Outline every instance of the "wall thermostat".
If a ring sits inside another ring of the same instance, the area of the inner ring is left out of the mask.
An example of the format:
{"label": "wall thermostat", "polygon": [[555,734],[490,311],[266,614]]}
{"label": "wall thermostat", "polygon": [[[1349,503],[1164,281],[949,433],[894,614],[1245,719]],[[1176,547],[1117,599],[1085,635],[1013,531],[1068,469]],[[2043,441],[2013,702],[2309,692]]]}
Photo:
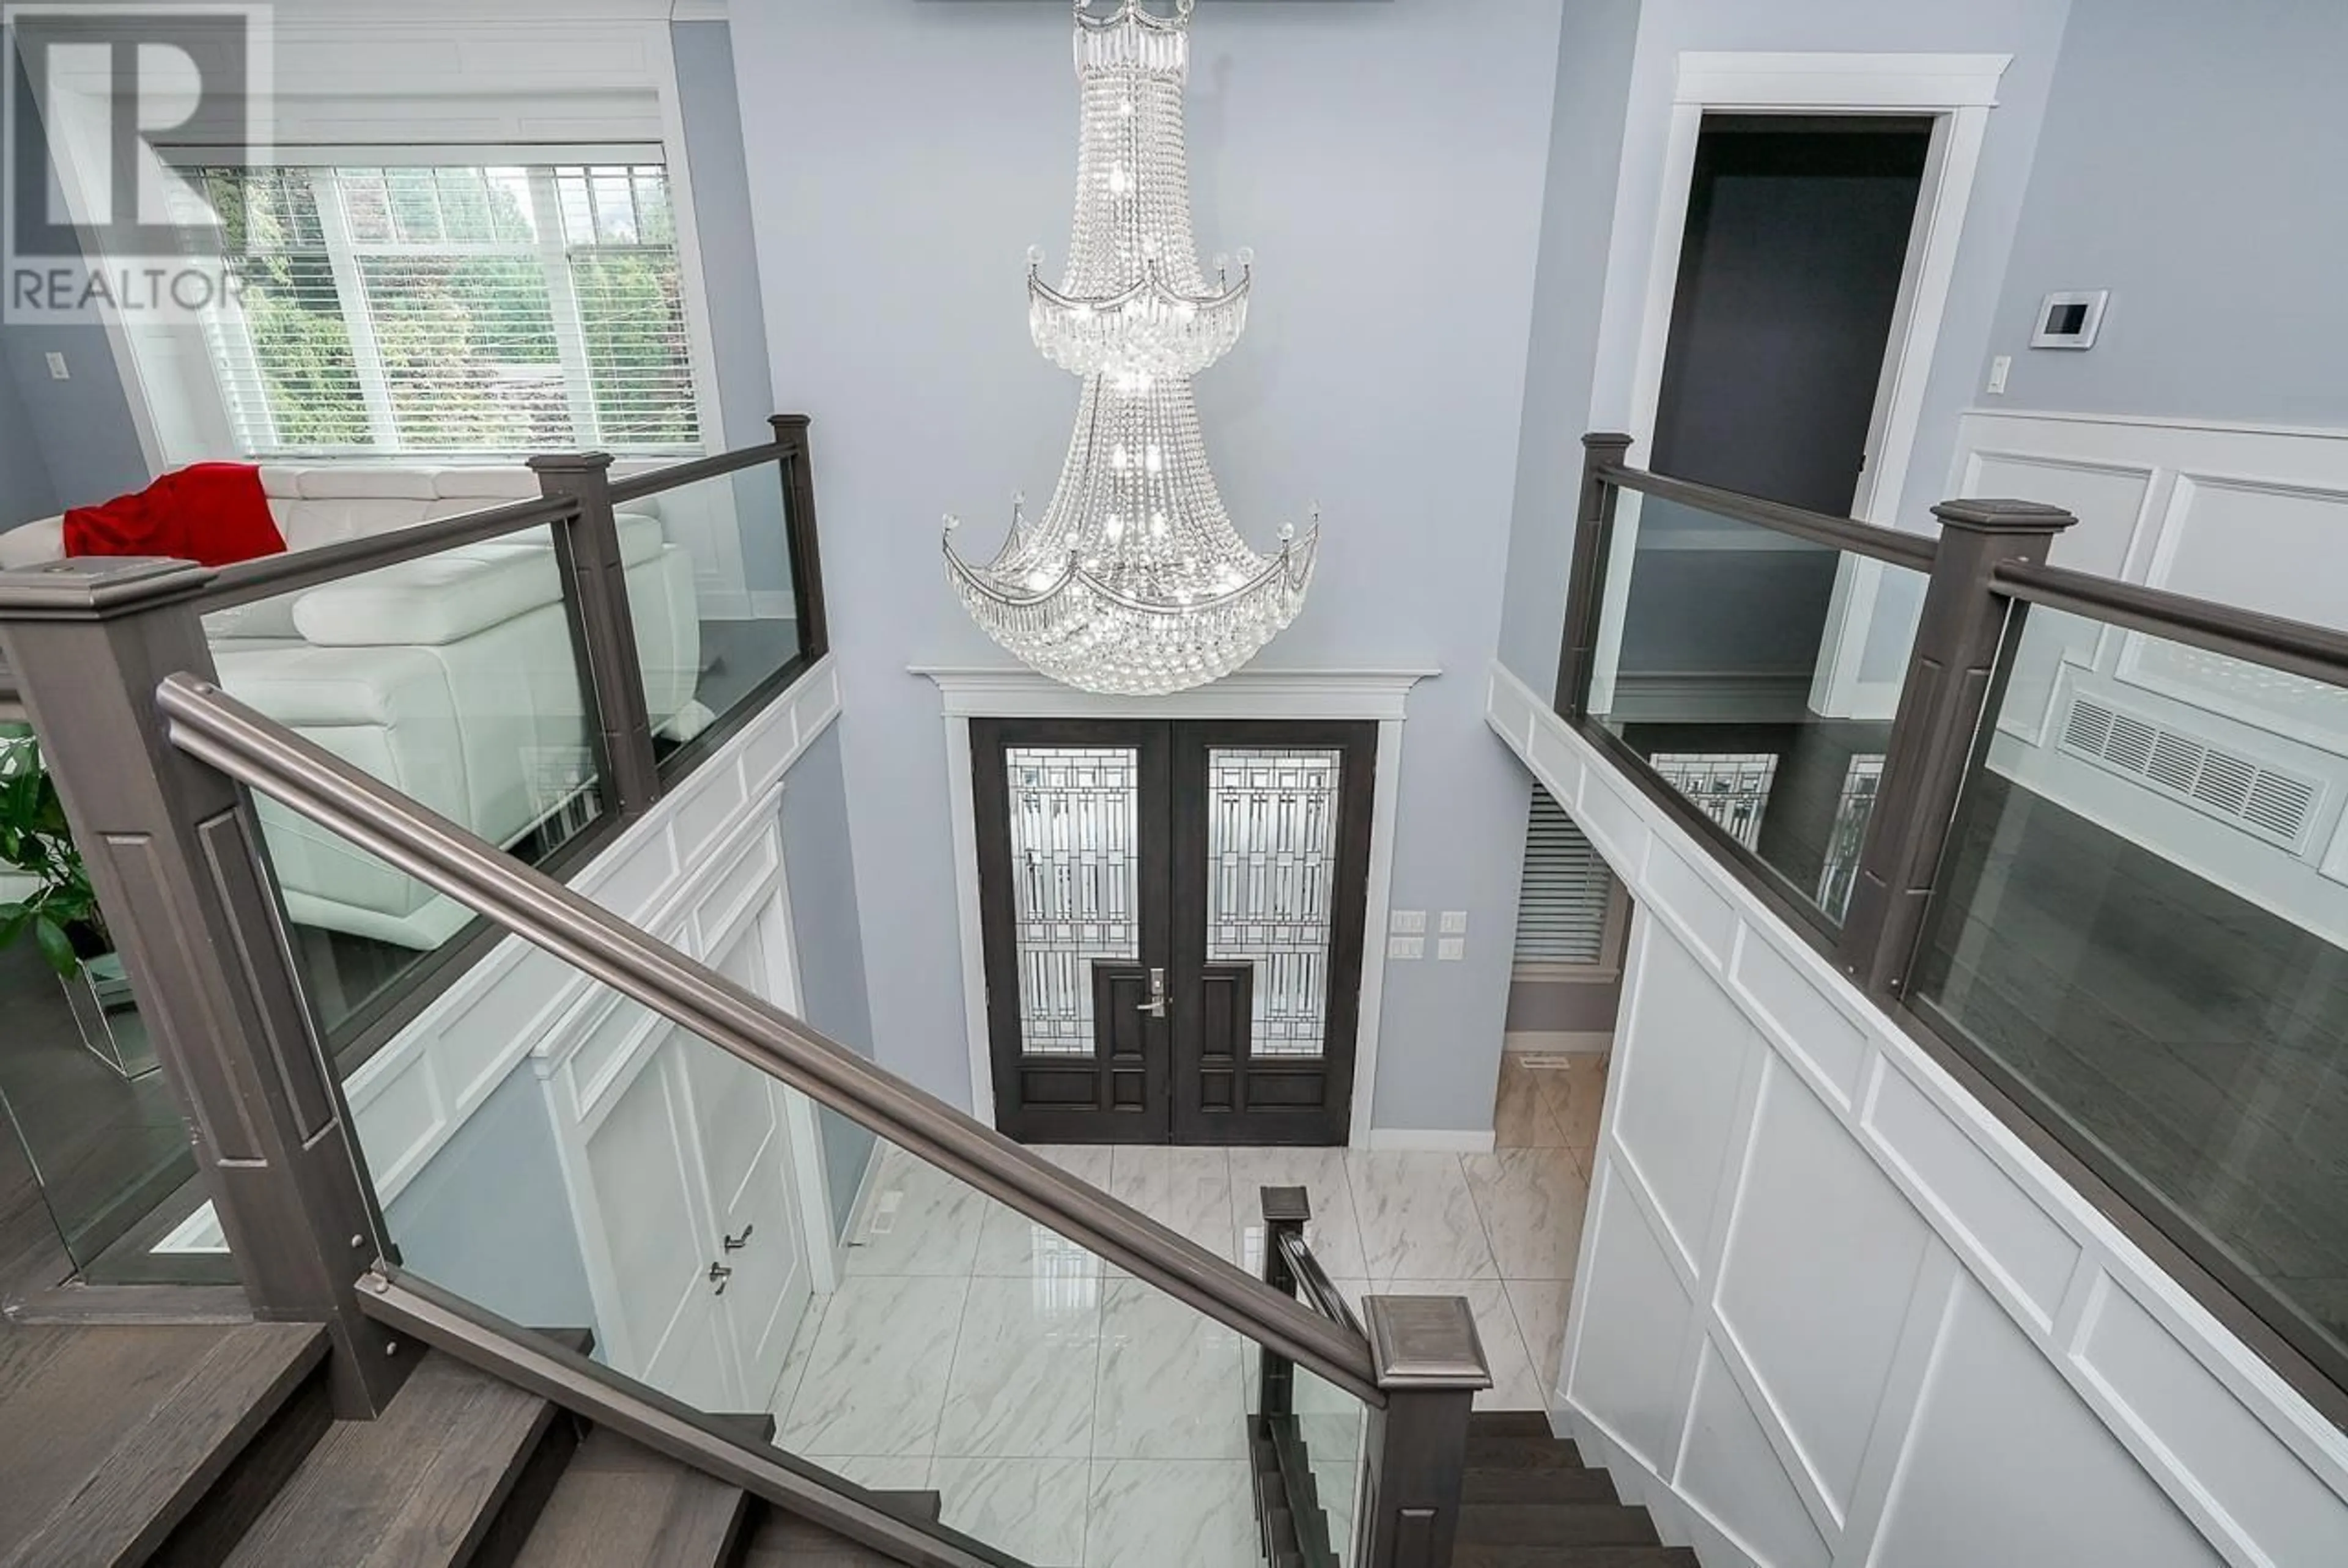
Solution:
{"label": "wall thermostat", "polygon": [[2108,297],[2108,290],[2051,292],[2043,299],[2031,343],[2032,347],[2084,350],[2093,345]]}

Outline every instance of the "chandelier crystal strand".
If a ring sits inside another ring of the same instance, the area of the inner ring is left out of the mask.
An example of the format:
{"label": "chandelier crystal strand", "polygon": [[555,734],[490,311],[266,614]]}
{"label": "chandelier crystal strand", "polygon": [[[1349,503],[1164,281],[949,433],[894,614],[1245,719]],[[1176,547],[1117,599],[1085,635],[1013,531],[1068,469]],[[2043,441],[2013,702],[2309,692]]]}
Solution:
{"label": "chandelier crystal strand", "polygon": [[1220,257],[1210,276],[1200,266],[1192,231],[1183,126],[1192,0],[1160,16],[1138,0],[1119,0],[1105,12],[1076,0],[1076,51],[1081,112],[1077,199],[1070,254],[1057,287],[1043,282],[1041,252],[1030,251],[1030,325],[1040,353],[1085,381],[1075,430],[1056,494],[1038,521],[1015,501],[1011,532],[993,562],[974,568],[953,550],[950,517],[946,549],[950,579],[979,625],[1022,661],[1064,684],[1105,692],[1158,694],[1202,684],[1235,671],[1294,619],[1310,581],[1318,542],[1318,512],[1303,539],[1283,526],[1279,550],[1266,557],[1251,550],[1232,528],[1209,466],[1190,381],[1234,345],[1245,327],[1252,262],[1241,251],[1237,281]]}

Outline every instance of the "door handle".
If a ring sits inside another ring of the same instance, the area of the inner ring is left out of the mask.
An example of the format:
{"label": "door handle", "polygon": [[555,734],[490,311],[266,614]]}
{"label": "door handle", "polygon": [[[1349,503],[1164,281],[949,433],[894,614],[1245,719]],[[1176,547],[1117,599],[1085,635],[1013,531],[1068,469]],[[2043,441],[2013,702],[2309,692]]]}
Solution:
{"label": "door handle", "polygon": [[727,1281],[734,1271],[731,1267],[714,1261],[709,1266],[706,1278],[716,1286],[715,1295],[722,1296],[725,1292]]}
{"label": "door handle", "polygon": [[1150,999],[1138,1005],[1137,1011],[1163,1020],[1168,1014],[1168,999],[1165,982],[1165,970],[1161,968],[1153,968],[1148,970],[1150,991]]}
{"label": "door handle", "polygon": [[755,1230],[755,1224],[746,1224],[744,1231],[737,1236],[729,1234],[722,1235],[722,1245],[724,1251],[730,1253],[740,1250],[747,1246]]}

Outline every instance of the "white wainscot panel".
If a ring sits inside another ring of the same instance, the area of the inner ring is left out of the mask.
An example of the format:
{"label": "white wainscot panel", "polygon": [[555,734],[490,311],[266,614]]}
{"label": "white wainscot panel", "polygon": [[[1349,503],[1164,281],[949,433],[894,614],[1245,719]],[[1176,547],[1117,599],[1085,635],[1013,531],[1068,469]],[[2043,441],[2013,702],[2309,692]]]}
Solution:
{"label": "white wainscot panel", "polygon": [[1826,1568],[1832,1555],[1797,1492],[1787,1479],[1759,1420],[1718,1353],[1708,1344],[1703,1348],[1678,1478],[1681,1491],[1735,1539],[1745,1553],[1765,1568]]}
{"label": "white wainscot panel", "polygon": [[[2203,1568],[2223,1562],[2008,1317],[1977,1286],[1962,1283],[1942,1341],[1937,1348],[1869,1563],[1890,1568]],[[2277,1563],[2314,1567],[2322,1559],[2281,1559]]]}
{"label": "white wainscot panel", "polygon": [[1721,1267],[1718,1306],[1721,1319],[1802,1456],[1830,1512],[1840,1521],[1847,1514],[1931,1234],[1921,1218],[1815,1094],[1775,1057],[1767,1061],[1741,1194]]}
{"label": "white wainscot panel", "polygon": [[2188,473],[2178,479],[2150,579],[2165,589],[2330,627],[2348,626],[2348,578],[2337,570],[2293,569],[2305,563],[2336,563],[2348,538],[2348,491],[2295,487]]}
{"label": "white wainscot panel", "polygon": [[2155,477],[2151,466],[2094,462],[2055,456],[1990,449],[1972,452],[1962,483],[1966,496],[2019,497],[2064,507],[2080,519],[2077,525],[2057,537],[2049,553],[2053,564],[2108,576],[2121,576],[2139,529]]}
{"label": "white wainscot panel", "polygon": [[1679,1411],[1675,1400],[1677,1369],[1692,1304],[1659,1239],[1610,1163],[1601,1163],[1591,1219],[1595,1229],[1587,1276],[1577,1293],[1569,1399],[1605,1424],[1632,1456],[1661,1474],[1674,1448]]}
{"label": "white wainscot panel", "polygon": [[1645,866],[1646,886],[1643,891],[1649,901],[1668,911],[1684,927],[1711,966],[1716,969],[1725,965],[1736,928],[1735,916],[1726,901],[1683,858],[1657,839],[1650,845]]}
{"label": "white wainscot panel", "polygon": [[1807,1066],[1846,1109],[1854,1102],[1868,1051],[1860,1030],[1797,968],[1758,934],[1738,945],[1731,982],[1749,1005],[1776,1029],[1777,1045]]}
{"label": "white wainscot panel", "polygon": [[2016,1307],[2043,1329],[2049,1329],[2080,1258],[2081,1248],[2070,1232],[2018,1187],[1903,1071],[1886,1064],[1871,1093],[1863,1119],[1866,1134],[1884,1157],[1913,1184],[1917,1197],[1938,1211],[1969,1261],[2011,1291]]}
{"label": "white wainscot panel", "polygon": [[355,1085],[348,1093],[363,1153],[385,1200],[400,1191],[440,1143],[448,1120],[431,1057],[419,1053],[407,1057],[396,1071],[385,1072],[366,1086],[364,1096]]}
{"label": "white wainscot panel", "polygon": [[1614,787],[1592,773],[1585,776],[1578,801],[1560,800],[1604,856],[1619,868],[1638,866],[1648,836],[1638,808]]}
{"label": "white wainscot panel", "polygon": [[1612,1073],[1614,1139],[1665,1223],[1691,1276],[1708,1249],[1720,1169],[1734,1127],[1740,1084],[1751,1054],[1761,1048],[1757,1035],[1732,1001],[1677,939],[1643,910],[1626,988],[1631,1000]]}
{"label": "white wainscot panel", "polygon": [[2348,1520],[2342,1516],[2341,1499],[2262,1424],[2145,1308],[2106,1277],[2099,1280],[2081,1329],[2078,1365],[2140,1447],[2165,1448],[2207,1510],[2207,1524],[2277,1564],[2348,1563]]}

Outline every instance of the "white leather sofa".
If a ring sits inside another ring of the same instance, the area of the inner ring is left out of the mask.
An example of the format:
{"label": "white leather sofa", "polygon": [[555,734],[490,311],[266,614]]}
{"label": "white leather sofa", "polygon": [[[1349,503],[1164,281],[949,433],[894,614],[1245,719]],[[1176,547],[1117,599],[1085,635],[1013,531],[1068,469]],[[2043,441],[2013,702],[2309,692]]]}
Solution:
{"label": "white leather sofa", "polygon": [[[447,551],[211,615],[205,623],[226,690],[435,811],[508,846],[592,814],[582,789],[593,774],[591,704],[584,701],[551,541],[542,529]],[[537,477],[521,468],[264,467],[261,478],[290,550],[376,535],[538,495]],[[426,886],[264,801],[261,813],[290,917],[296,923],[417,948],[437,946],[467,922],[468,912]],[[692,559],[664,537],[654,505],[632,502],[617,520],[651,721],[658,733],[686,739],[711,717],[694,699],[701,658]],[[62,519],[51,518],[0,534],[0,568],[36,564],[62,555]]]}

